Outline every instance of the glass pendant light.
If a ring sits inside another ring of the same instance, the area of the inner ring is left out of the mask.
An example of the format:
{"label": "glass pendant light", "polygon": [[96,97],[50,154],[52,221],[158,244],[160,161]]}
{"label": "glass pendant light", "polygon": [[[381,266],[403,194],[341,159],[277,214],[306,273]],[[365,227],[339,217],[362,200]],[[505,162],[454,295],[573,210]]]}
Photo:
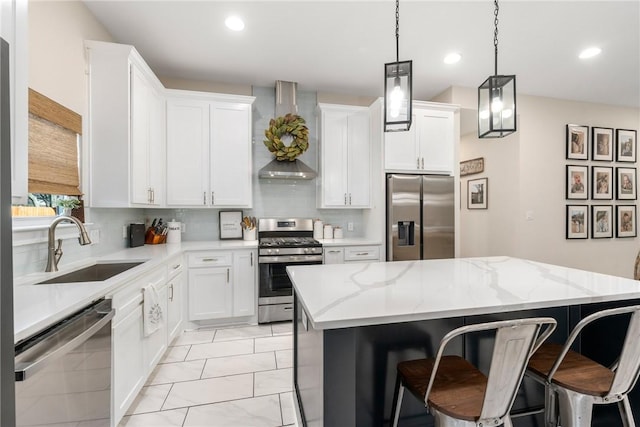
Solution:
{"label": "glass pendant light", "polygon": [[399,0],[396,0],[396,62],[385,64],[385,98],[384,107],[385,111],[384,120],[384,132],[397,131],[409,131],[412,119],[412,61],[399,62]]}
{"label": "glass pendant light", "polygon": [[494,0],[495,7],[494,16],[494,75],[486,79],[478,89],[478,134],[479,138],[501,138],[517,131],[516,120],[516,75],[498,75],[498,13],[499,11],[498,0]]}

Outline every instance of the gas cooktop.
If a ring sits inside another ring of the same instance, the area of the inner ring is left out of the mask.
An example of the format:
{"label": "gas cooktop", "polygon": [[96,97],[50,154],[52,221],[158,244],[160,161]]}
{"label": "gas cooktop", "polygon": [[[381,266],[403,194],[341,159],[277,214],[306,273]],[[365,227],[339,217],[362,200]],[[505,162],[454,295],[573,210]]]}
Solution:
{"label": "gas cooktop", "polygon": [[319,242],[311,237],[266,237],[260,238],[259,243],[259,247],[317,247],[322,245]]}

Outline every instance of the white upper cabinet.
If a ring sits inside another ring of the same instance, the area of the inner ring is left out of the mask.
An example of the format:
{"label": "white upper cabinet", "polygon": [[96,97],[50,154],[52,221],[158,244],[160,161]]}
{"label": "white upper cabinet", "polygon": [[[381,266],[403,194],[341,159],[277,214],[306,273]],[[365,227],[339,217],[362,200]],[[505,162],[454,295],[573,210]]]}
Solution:
{"label": "white upper cabinet", "polygon": [[163,86],[133,46],[102,42],[86,41],[89,64],[89,133],[90,183],[89,206],[98,207],[162,206],[164,202],[165,183],[164,176],[165,163],[164,110]]}
{"label": "white upper cabinet", "polygon": [[172,90],[167,90],[167,205],[173,207],[252,207],[251,107],[255,97]]}
{"label": "white upper cabinet", "polygon": [[318,181],[318,208],[369,208],[371,197],[371,159],[369,134],[370,126],[370,117],[368,107],[363,107],[328,104],[319,104],[320,116],[320,162]]}
{"label": "white upper cabinet", "polygon": [[455,134],[455,126],[454,115],[457,107],[452,105],[414,101],[413,106],[412,126],[410,130],[405,132],[388,132],[384,133],[385,157],[385,169],[389,172],[396,171],[452,175],[454,170]]}

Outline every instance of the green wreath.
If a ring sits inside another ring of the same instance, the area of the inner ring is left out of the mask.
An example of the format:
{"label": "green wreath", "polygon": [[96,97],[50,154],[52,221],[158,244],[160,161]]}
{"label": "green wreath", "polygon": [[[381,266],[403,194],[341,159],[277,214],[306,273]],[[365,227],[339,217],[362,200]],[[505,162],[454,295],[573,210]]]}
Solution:
{"label": "green wreath", "polygon": [[[282,161],[286,160],[293,161],[301,154],[308,149],[308,141],[309,131],[303,118],[289,113],[283,116],[270,120],[269,126],[265,131],[265,137],[264,144],[270,152],[274,153],[277,160]],[[283,136],[289,136],[293,139],[288,147],[281,141]]]}

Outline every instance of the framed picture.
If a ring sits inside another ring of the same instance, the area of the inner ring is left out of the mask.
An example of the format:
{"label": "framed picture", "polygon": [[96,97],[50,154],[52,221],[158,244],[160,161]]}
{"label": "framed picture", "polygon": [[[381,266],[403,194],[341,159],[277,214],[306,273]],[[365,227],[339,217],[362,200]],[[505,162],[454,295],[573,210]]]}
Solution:
{"label": "framed picture", "polygon": [[488,195],[488,178],[479,178],[481,179],[470,180],[467,182],[468,190],[468,209],[487,209]]}
{"label": "framed picture", "polygon": [[616,198],[619,200],[636,200],[636,194],[637,196],[636,187],[637,182],[636,179],[636,168],[632,168],[618,167],[616,170]]}
{"label": "framed picture", "polygon": [[219,228],[220,240],[231,239],[241,239],[243,238],[241,222],[243,217],[241,209],[240,211],[219,211]]}
{"label": "framed picture", "polygon": [[593,166],[591,171],[592,179],[592,199],[597,200],[611,200],[613,197],[613,167],[603,167]]}
{"label": "framed picture", "polygon": [[584,205],[567,205],[566,214],[566,239],[588,239],[588,206]]}
{"label": "framed picture", "polygon": [[588,197],[588,166],[574,165],[566,165],[566,199],[579,199],[586,200]]}
{"label": "framed picture", "polygon": [[609,205],[605,205],[601,206],[593,205],[591,217],[592,218],[591,237],[594,238],[609,238],[613,237],[613,207]]}
{"label": "framed picture", "polygon": [[592,160],[599,161],[613,161],[613,129],[611,128],[592,127]]}
{"label": "framed picture", "polygon": [[636,162],[636,142],[637,132],[634,130],[620,129],[616,129],[616,161],[621,162]]}
{"label": "framed picture", "polygon": [[636,221],[636,205],[616,205],[616,237],[636,237],[637,232]]}
{"label": "framed picture", "polygon": [[463,176],[480,173],[484,171],[484,158],[477,158],[469,160],[460,162],[460,176]]}
{"label": "framed picture", "polygon": [[566,124],[566,159],[588,160],[588,135],[589,127],[584,125]]}

